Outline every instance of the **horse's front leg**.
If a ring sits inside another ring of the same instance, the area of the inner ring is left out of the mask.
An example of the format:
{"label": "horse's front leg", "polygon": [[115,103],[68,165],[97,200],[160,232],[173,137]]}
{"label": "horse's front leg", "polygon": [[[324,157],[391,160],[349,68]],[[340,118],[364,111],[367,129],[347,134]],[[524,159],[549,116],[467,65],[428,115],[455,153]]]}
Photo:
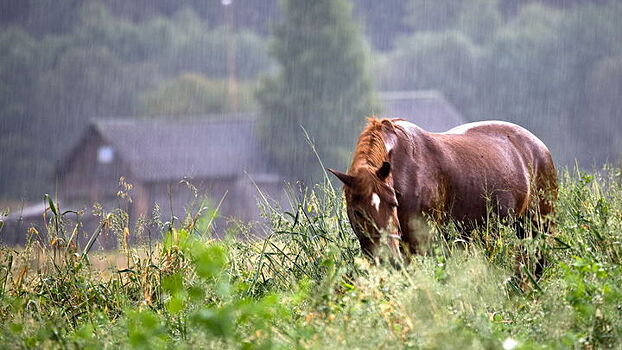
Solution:
{"label": "horse's front leg", "polygon": [[407,215],[400,216],[400,224],[402,232],[401,241],[401,249],[407,258],[413,254],[424,255],[427,253],[428,247],[431,240],[431,231],[423,215],[417,214],[409,214]]}

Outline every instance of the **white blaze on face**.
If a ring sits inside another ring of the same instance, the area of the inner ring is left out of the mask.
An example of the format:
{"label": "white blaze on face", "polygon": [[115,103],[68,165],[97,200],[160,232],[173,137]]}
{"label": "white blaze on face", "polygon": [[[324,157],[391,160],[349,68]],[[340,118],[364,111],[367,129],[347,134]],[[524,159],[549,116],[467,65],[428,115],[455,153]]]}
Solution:
{"label": "white blaze on face", "polygon": [[379,196],[375,193],[373,193],[371,199],[371,205],[378,211],[379,211],[380,203],[381,202]]}

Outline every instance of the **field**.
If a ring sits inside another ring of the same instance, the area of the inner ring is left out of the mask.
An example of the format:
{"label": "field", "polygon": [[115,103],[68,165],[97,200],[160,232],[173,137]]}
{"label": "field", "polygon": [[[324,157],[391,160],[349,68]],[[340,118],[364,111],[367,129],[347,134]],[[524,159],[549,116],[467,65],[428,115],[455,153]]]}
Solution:
{"label": "field", "polygon": [[[621,348],[622,329],[622,174],[610,169],[598,173],[564,172],[557,206],[555,235],[543,236],[534,231],[527,240],[517,239],[512,223],[499,221],[492,212],[488,223],[466,241],[459,238],[454,224],[429,228],[432,239],[428,253],[399,268],[371,262],[361,257],[357,242],[345,217],[341,193],[326,183],[304,193],[292,193],[293,212],[285,211],[265,200],[261,205],[270,224],[263,239],[251,239],[242,225],[230,230],[227,239],[211,239],[211,211],[192,213],[182,220],[155,220],[162,239],[150,244],[135,244],[144,233],[132,226],[126,213],[120,209],[101,214],[101,227],[95,232],[82,232],[67,223],[70,213],[64,213],[51,201],[49,232],[28,232],[31,244],[18,250],[5,247],[0,252],[0,348],[225,348],[262,349],[401,348],[424,349],[580,349]],[[120,251],[107,254],[75,242],[94,241],[104,232],[118,236]],[[533,263],[541,255],[546,263],[542,276],[536,275]],[[82,234],[91,239],[76,240]],[[107,268],[102,259],[113,265]]]}

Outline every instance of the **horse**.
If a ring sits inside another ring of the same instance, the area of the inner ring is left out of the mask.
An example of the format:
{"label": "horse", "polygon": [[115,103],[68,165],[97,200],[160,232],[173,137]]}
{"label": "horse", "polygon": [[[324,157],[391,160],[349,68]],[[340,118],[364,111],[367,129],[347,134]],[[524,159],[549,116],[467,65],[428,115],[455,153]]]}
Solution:
{"label": "horse", "polygon": [[419,221],[430,219],[440,224],[452,220],[473,228],[484,223],[491,210],[503,218],[513,216],[519,220],[535,220],[536,215],[528,215],[530,211],[537,213],[548,230],[557,196],[557,172],[550,152],[543,142],[526,129],[513,123],[498,121],[484,121],[465,124],[441,133],[431,133],[403,119],[375,119],[371,118],[360,135],[347,173],[329,169],[343,184],[348,218],[361,246],[362,252],[371,257],[376,255],[381,242],[387,243],[393,256],[425,254],[424,239],[421,234]]}

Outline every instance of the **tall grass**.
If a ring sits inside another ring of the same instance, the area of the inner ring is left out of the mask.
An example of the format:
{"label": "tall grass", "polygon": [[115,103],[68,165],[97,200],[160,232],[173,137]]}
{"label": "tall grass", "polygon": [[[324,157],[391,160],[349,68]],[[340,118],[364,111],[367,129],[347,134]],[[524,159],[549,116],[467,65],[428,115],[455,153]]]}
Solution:
{"label": "tall grass", "polygon": [[[251,237],[244,225],[236,225],[224,239],[214,240],[210,230],[214,212],[202,207],[182,220],[152,220],[161,237],[154,244],[133,245],[142,228],[132,227],[126,210],[100,211],[100,224],[95,232],[86,233],[70,219],[78,213],[64,212],[50,199],[47,232],[29,232],[29,244],[21,249],[2,248],[0,258],[0,344],[7,348],[112,348],[123,347],[150,348],[390,348],[596,348],[619,347],[622,334],[622,272],[620,268],[622,233],[622,191],[619,172],[609,170],[596,174],[564,172],[555,217],[556,229],[552,235],[531,234],[525,239],[518,239],[513,223],[496,219],[493,212],[487,225],[471,233],[466,241],[453,222],[442,227],[431,226],[432,239],[427,256],[418,256],[400,269],[362,259],[357,241],[345,217],[342,195],[327,183],[305,191],[290,189],[290,210],[282,209],[266,198],[260,201],[266,221],[262,238]],[[112,232],[120,241],[121,263],[107,272],[93,267],[98,254],[92,243]],[[533,262],[542,255],[546,263],[541,277],[535,272]]]}

